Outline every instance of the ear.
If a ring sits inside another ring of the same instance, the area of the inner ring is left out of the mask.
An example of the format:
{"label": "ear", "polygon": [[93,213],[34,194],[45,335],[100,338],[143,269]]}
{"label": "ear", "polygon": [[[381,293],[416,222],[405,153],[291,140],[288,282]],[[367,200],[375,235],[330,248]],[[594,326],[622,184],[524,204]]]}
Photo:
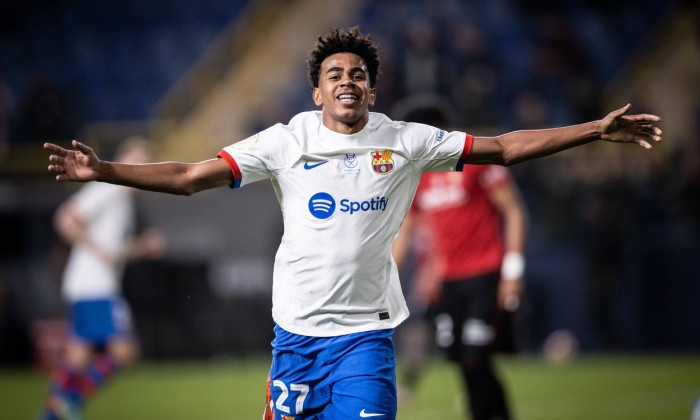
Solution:
{"label": "ear", "polygon": [[371,88],[373,89],[370,89],[369,101],[368,102],[370,106],[374,106],[376,99],[376,88]]}
{"label": "ear", "polygon": [[321,95],[320,90],[318,87],[314,87],[313,89],[312,87],[312,96],[314,103],[318,106],[322,106],[323,104]]}

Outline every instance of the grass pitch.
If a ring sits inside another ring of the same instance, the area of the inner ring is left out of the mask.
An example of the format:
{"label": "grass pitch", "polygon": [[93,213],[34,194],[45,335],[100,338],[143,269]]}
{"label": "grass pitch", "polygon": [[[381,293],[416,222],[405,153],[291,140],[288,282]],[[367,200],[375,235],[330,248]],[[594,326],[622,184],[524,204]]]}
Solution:
{"label": "grass pitch", "polygon": [[[519,420],[579,419],[650,420],[689,420],[694,399],[700,396],[700,355],[620,355],[616,356],[585,356],[563,365],[551,365],[539,358],[524,356],[498,358],[498,367],[506,383],[515,416]],[[264,400],[264,387],[270,360],[252,359],[211,362],[188,362],[142,363],[123,373],[101,393],[89,402],[85,414],[86,419],[110,420],[115,419],[188,419],[260,419]],[[414,398],[399,405],[398,420],[450,419],[466,419],[459,376],[453,366],[435,358],[426,369]],[[0,368],[0,418],[16,420],[35,419],[45,394],[47,374],[33,370]]]}

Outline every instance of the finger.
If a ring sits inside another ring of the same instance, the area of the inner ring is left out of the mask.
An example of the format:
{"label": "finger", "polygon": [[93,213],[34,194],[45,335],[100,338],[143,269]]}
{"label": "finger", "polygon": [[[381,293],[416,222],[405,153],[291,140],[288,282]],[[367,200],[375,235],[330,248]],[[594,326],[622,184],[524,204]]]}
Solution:
{"label": "finger", "polygon": [[655,142],[658,142],[662,140],[662,136],[663,132],[659,129],[655,127],[651,127],[649,128],[639,128],[636,135],[644,138],[648,141],[651,140]]}
{"label": "finger", "polygon": [[57,145],[50,143],[44,143],[44,148],[54,153],[62,154],[62,155],[66,154],[67,150]]}
{"label": "finger", "polygon": [[648,136],[655,141],[660,141],[663,135],[663,131],[658,127],[654,125],[650,122],[639,122],[637,125],[637,130],[639,133],[643,133]]}
{"label": "finger", "polygon": [[89,154],[92,150],[90,147],[76,140],[73,140],[72,143],[73,147],[74,147],[80,151],[85,154]]}
{"label": "finger", "polygon": [[643,138],[639,137],[635,137],[634,142],[639,145],[643,147],[648,150],[652,149],[652,145],[646,140]]}
{"label": "finger", "polygon": [[65,171],[64,167],[60,165],[50,165],[48,166],[48,170],[49,172],[60,173],[64,173]]}
{"label": "finger", "polygon": [[49,161],[57,163],[62,164],[65,162],[65,157],[58,156],[58,155],[53,154],[49,156]]}
{"label": "finger", "polygon": [[646,114],[642,114],[628,115],[627,118],[628,118],[639,123],[645,123],[658,122],[662,120],[659,116],[652,114],[648,114],[644,113]]}
{"label": "finger", "polygon": [[617,118],[623,115],[631,108],[631,104],[629,102],[628,104],[619,109],[612,112],[610,114],[613,118]]}
{"label": "finger", "polygon": [[662,139],[662,135],[659,134],[655,131],[649,131],[643,130],[642,132],[644,137],[648,140],[650,140],[656,142],[660,142]]}
{"label": "finger", "polygon": [[650,140],[655,140],[656,137],[658,137],[654,132],[653,128],[649,127],[640,126],[636,131],[636,135],[644,137]]}

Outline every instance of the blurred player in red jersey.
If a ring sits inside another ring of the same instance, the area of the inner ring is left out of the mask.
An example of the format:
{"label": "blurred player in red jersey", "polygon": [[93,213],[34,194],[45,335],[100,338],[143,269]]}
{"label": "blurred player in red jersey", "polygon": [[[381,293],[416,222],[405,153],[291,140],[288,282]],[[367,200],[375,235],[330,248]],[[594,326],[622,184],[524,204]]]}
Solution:
{"label": "blurred player in red jersey", "polygon": [[[395,247],[397,262],[402,262],[408,243],[418,230],[423,232],[421,236],[423,254],[414,287],[417,295],[426,298],[435,327],[435,343],[446,352],[447,358],[459,365],[465,382],[468,400],[473,419],[510,419],[507,401],[503,387],[492,365],[492,357],[498,338],[507,333],[498,327],[504,311],[514,311],[520,305],[524,267],[523,247],[525,242],[527,213],[518,189],[509,171],[505,167],[490,165],[465,165],[461,172],[440,173],[432,172],[423,174],[410,212],[405,221]],[[436,108],[411,111],[404,119],[440,126],[447,123]]]}

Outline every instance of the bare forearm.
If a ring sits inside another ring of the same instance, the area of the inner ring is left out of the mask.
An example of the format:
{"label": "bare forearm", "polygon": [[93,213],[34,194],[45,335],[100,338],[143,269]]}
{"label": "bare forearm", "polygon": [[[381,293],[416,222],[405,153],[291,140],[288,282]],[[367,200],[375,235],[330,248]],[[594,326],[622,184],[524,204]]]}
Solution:
{"label": "bare forearm", "polygon": [[583,124],[552,129],[523,131],[506,134],[504,141],[508,143],[508,149],[511,151],[508,154],[508,164],[513,164],[534,158],[545,156],[573,147],[588,143],[592,141],[600,139],[600,133],[597,122],[591,122]]}
{"label": "bare forearm", "polygon": [[84,221],[76,212],[71,202],[67,202],[58,209],[55,217],[54,224],[57,232],[62,239],[72,246],[79,246],[93,254],[104,261],[111,262],[115,260],[116,256],[105,250],[91,239]]}
{"label": "bare forearm", "polygon": [[570,148],[591,142],[601,138],[598,121],[565,127],[537,130],[526,130],[516,131],[494,137],[479,137],[475,138],[472,150],[467,159],[467,163],[480,164],[489,164],[512,165],[530,159],[546,156]]}
{"label": "bare forearm", "polygon": [[492,205],[497,209],[501,216],[503,221],[503,227],[505,251],[514,251],[519,253],[523,252],[525,242],[527,227],[527,210],[519,190],[513,180],[508,180],[499,187],[490,189],[488,193],[488,197]]}
{"label": "bare forearm", "polygon": [[145,190],[182,195],[190,195],[198,191],[188,181],[188,175],[191,164],[175,162],[154,163],[137,165],[100,161],[97,171],[97,181],[127,186]]}
{"label": "bare forearm", "polygon": [[505,252],[512,251],[523,253],[527,227],[527,221],[524,212],[515,209],[508,212],[504,218]]}
{"label": "bare forearm", "polygon": [[398,237],[395,240],[392,246],[392,255],[396,263],[399,268],[403,266],[403,263],[410,247],[413,233],[413,217],[410,212],[405,218],[401,226]]}
{"label": "bare forearm", "polygon": [[54,227],[61,238],[68,244],[83,243],[87,242],[88,237],[84,223],[76,214],[76,213],[71,202],[70,201],[63,204],[57,211],[54,218]]}

